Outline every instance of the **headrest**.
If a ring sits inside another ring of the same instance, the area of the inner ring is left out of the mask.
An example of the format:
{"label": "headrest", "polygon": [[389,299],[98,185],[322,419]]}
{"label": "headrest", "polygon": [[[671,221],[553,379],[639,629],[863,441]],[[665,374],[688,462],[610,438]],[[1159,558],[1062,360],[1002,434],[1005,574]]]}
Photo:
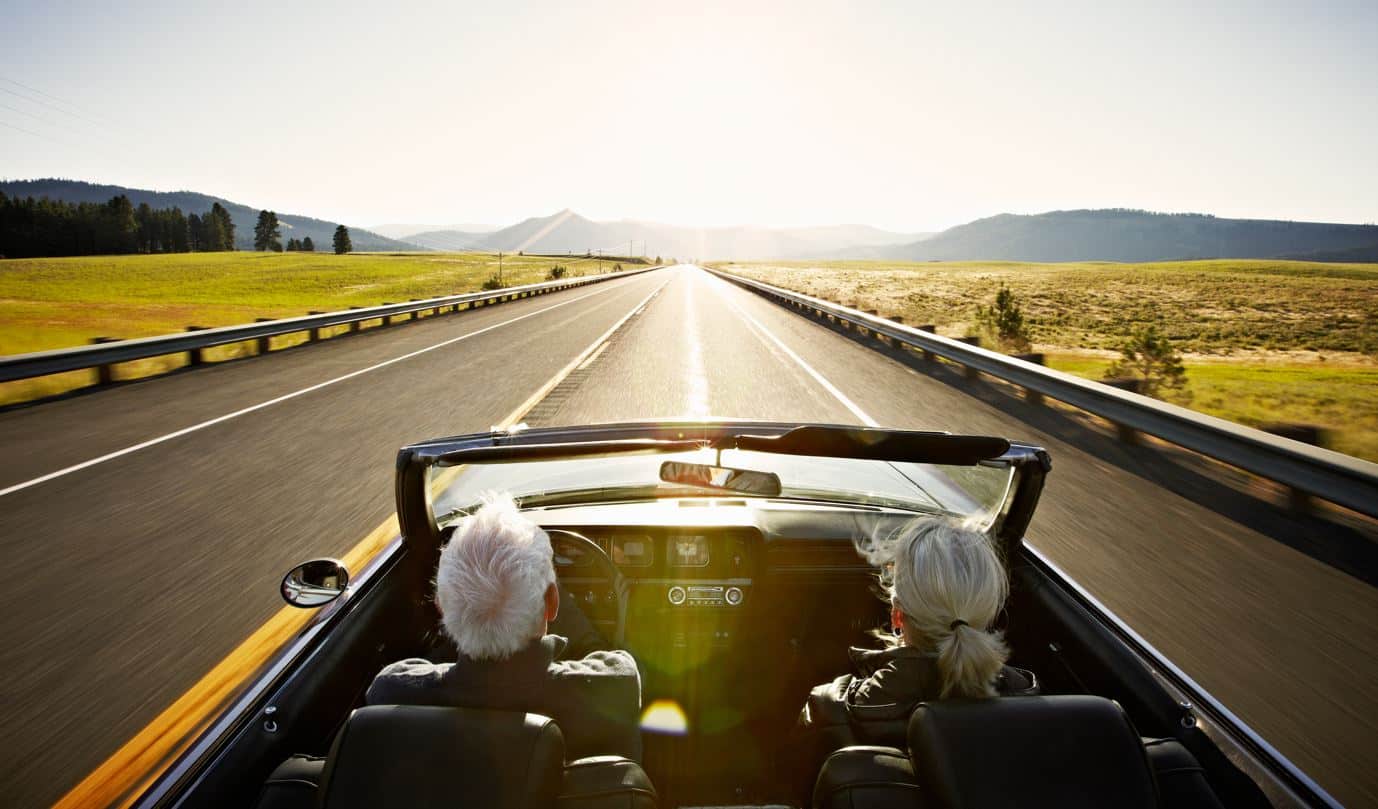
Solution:
{"label": "headrest", "polygon": [[339,733],[329,754],[321,788],[322,806],[331,809],[373,808],[380,807],[481,806],[499,809],[552,806],[560,785],[564,760],[564,738],[558,726],[548,717],[517,712],[430,706],[380,705],[355,710]]}
{"label": "headrest", "polygon": [[1157,803],[1155,784],[1138,735],[1118,704],[1103,698],[1077,695],[996,698],[983,700],[956,700],[921,704],[909,721],[908,738],[911,758],[921,791],[932,806],[971,809],[998,807],[1116,807],[1152,809]]}

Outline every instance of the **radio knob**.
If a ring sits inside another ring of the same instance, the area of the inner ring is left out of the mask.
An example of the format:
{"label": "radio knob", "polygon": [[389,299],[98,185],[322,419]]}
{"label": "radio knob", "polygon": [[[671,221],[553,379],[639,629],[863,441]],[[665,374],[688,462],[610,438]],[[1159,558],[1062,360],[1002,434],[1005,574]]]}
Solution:
{"label": "radio knob", "polygon": [[683,605],[686,600],[687,595],[685,590],[682,586],[676,585],[670,587],[667,592],[667,597],[670,603],[675,606]]}
{"label": "radio knob", "polygon": [[734,586],[728,588],[723,595],[727,604],[731,606],[736,606],[742,603],[743,599],[743,591],[739,588]]}

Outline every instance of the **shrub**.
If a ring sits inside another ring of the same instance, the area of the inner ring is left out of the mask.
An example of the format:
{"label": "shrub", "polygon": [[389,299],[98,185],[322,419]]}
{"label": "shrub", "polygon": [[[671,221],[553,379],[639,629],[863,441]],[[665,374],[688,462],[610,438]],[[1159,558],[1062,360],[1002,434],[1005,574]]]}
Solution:
{"label": "shrub", "polygon": [[1031,336],[1020,305],[1013,292],[1002,284],[996,296],[994,304],[988,307],[978,307],[976,321],[980,330],[996,345],[1007,352],[1023,352],[1029,349],[1031,342]]}
{"label": "shrub", "polygon": [[484,291],[490,291],[500,289],[504,287],[502,280],[497,275],[493,275],[484,281],[481,288]]}
{"label": "shrub", "polygon": [[612,272],[622,272],[623,268],[620,263],[616,263],[613,267]]}
{"label": "shrub", "polygon": [[1165,335],[1159,334],[1155,326],[1150,325],[1135,332],[1133,336],[1121,346],[1121,358],[1112,364],[1105,372],[1106,379],[1133,378],[1141,379],[1140,393],[1160,399],[1167,392],[1175,393],[1179,399],[1184,401],[1190,398],[1186,389],[1186,373],[1179,354]]}
{"label": "shrub", "polygon": [[562,265],[553,265],[547,275],[547,280],[558,280],[564,278],[567,273],[567,268]]}

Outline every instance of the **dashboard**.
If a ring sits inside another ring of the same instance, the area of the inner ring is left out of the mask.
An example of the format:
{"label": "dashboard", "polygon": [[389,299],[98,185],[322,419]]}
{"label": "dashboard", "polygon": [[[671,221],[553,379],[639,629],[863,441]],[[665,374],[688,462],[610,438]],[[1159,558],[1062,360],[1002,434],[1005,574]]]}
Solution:
{"label": "dashboard", "polygon": [[[756,565],[755,554],[763,542],[760,532],[750,527],[714,527],[674,528],[654,527],[589,527],[578,531],[607,552],[629,584],[629,613],[667,608],[733,608],[745,605],[753,583]],[[556,567],[562,581],[588,606],[610,601],[605,582],[593,580],[600,575],[586,552],[575,544],[562,542],[557,534],[553,539]]]}

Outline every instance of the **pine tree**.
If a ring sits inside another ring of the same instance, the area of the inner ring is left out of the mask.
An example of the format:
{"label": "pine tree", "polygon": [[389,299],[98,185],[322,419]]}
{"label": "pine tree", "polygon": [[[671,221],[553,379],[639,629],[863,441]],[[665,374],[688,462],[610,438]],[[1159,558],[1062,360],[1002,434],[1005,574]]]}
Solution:
{"label": "pine tree", "polygon": [[210,217],[217,219],[220,223],[221,239],[219,243],[205,249],[214,250],[234,251],[235,227],[229,212],[217,201],[211,209]]}
{"label": "pine tree", "polygon": [[187,217],[187,222],[189,246],[190,250],[194,252],[205,250],[205,233],[201,218],[197,215],[193,213]]}
{"label": "pine tree", "polygon": [[301,250],[305,252],[315,252],[315,247],[312,239],[309,236],[304,238],[301,244]]}
{"label": "pine tree", "polygon": [[1168,337],[1159,333],[1154,325],[1150,325],[1136,331],[1121,347],[1121,358],[1112,364],[1105,372],[1106,379],[1137,378],[1141,380],[1139,392],[1156,398],[1164,398],[1164,394],[1171,393],[1181,402],[1189,401],[1191,397],[1186,387],[1187,383],[1186,371],[1179,354],[1172,345]]}
{"label": "pine tree", "polygon": [[348,229],[343,225],[338,225],[335,231],[333,239],[333,246],[335,254],[344,254],[352,251],[352,245]]}
{"label": "pine tree", "polygon": [[286,244],[286,251],[290,252],[294,252],[300,249],[298,240],[294,238],[289,238]]}
{"label": "pine tree", "polygon": [[282,246],[280,228],[275,212],[262,209],[259,214],[257,222],[255,226],[254,247],[256,251],[267,251],[282,252]]}

